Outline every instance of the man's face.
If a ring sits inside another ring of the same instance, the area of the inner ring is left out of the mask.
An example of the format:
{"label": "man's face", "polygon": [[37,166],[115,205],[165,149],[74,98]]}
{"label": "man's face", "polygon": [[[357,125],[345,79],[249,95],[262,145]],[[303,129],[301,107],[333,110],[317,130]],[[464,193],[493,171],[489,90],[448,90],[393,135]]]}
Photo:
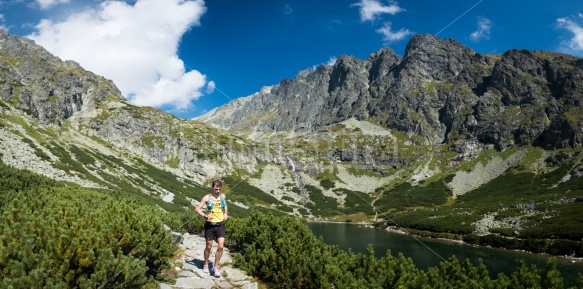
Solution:
{"label": "man's face", "polygon": [[215,193],[220,193],[221,189],[221,187],[219,186],[215,186],[214,185],[213,190]]}

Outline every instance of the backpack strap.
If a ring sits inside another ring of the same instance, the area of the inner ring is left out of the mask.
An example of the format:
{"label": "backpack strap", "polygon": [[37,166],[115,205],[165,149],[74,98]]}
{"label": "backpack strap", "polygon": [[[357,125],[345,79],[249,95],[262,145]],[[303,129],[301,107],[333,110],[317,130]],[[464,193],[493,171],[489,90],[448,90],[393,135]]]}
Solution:
{"label": "backpack strap", "polygon": [[221,207],[224,213],[225,210],[226,204],[226,198],[224,194],[220,194],[221,206]]}
{"label": "backpack strap", "polygon": [[214,199],[212,195],[213,194],[208,194],[207,197],[207,208],[209,211],[212,210],[214,202],[213,203]]}

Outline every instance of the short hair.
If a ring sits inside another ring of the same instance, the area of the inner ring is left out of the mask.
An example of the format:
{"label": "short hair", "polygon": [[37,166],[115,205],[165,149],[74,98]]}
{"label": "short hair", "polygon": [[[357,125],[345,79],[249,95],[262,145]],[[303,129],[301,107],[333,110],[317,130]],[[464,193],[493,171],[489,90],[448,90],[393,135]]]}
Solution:
{"label": "short hair", "polygon": [[211,189],[212,188],[216,187],[214,186],[218,187],[222,187],[222,182],[219,180],[214,180],[211,185]]}

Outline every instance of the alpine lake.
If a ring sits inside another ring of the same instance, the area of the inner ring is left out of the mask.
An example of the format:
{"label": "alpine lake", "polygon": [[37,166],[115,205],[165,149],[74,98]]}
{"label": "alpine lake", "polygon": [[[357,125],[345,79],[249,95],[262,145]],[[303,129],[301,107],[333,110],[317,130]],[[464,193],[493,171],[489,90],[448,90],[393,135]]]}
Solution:
{"label": "alpine lake", "polygon": [[[406,258],[411,258],[417,267],[425,271],[429,268],[437,266],[453,255],[461,262],[468,258],[475,266],[480,258],[486,266],[492,279],[496,279],[499,272],[509,276],[520,266],[522,259],[529,267],[534,263],[539,270],[547,267],[548,256],[502,249],[476,246],[469,245],[451,241],[415,237],[354,223],[308,222],[308,226],[317,238],[321,236],[326,244],[338,246],[341,250],[349,250],[353,252],[366,254],[368,244],[372,245],[376,258],[387,256],[387,250],[390,250],[392,256],[396,256],[401,252]],[[564,287],[568,288],[575,285],[578,273],[583,273],[583,260],[575,261],[565,258],[557,257],[557,266],[564,280]]]}

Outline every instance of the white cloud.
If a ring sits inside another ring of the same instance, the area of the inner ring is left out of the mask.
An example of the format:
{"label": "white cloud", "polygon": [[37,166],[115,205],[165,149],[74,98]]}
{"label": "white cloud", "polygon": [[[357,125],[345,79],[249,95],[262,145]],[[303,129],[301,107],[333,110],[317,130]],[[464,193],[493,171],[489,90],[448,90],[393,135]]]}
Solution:
{"label": "white cloud", "polygon": [[101,3],[99,7],[70,15],[65,21],[56,23],[45,19],[35,26],[38,31],[28,36],[60,58],[74,60],[86,69],[113,80],[125,96],[135,104],[155,107],[170,106],[180,111],[191,106],[191,101],[201,96],[200,90],[205,87],[206,77],[198,71],[186,71],[184,63],[177,55],[178,45],[183,34],[193,25],[199,25],[200,18],[206,11],[203,0],[138,0],[132,5],[119,1],[106,1]]}
{"label": "white cloud", "polygon": [[322,63],[314,65],[313,64],[311,68],[313,72],[314,71],[320,66],[323,65],[331,66],[335,65],[336,61],[337,61],[337,57],[333,56],[331,56],[327,62],[328,63]]}
{"label": "white cloud", "polygon": [[5,25],[4,27],[5,19],[3,14],[0,14],[0,29],[8,31],[8,29]]}
{"label": "white cloud", "polygon": [[395,32],[391,31],[391,22],[385,22],[383,26],[383,27],[380,28],[376,30],[376,31],[382,35],[383,35],[383,39],[385,43],[389,43],[401,40],[408,36],[413,34],[413,32],[407,29],[402,28]]}
{"label": "white cloud", "polygon": [[212,94],[214,91],[216,87],[216,83],[213,81],[209,81],[207,85],[206,93],[208,94]]}
{"label": "white cloud", "polygon": [[575,52],[579,53],[583,52],[583,14],[578,14],[577,17],[573,16],[569,16],[564,18],[560,18],[556,19],[558,27],[566,29],[574,34],[569,40],[564,42],[563,45],[567,46],[567,47]]}
{"label": "white cloud", "polygon": [[163,78],[154,83],[151,89],[147,94],[137,95],[129,100],[131,101],[140,104],[157,107],[170,104],[177,110],[185,109],[189,106],[192,99],[200,97],[201,93],[198,91],[204,86],[206,81],[204,75],[197,71],[194,70],[171,79]]}
{"label": "white cloud", "polygon": [[490,32],[493,25],[492,21],[490,19],[483,17],[478,17],[477,30],[471,33],[470,35],[470,39],[474,41],[488,40],[490,37]]}
{"label": "white cloud", "polygon": [[337,60],[337,57],[330,57],[327,63],[325,64],[331,66],[335,64]]}
{"label": "white cloud", "polygon": [[289,4],[286,4],[284,8],[284,14],[289,15],[293,14],[294,10],[292,8]]}
{"label": "white cloud", "polygon": [[70,0],[36,0],[36,2],[40,5],[41,9],[47,9],[55,5],[65,3],[69,3]]}
{"label": "white cloud", "polygon": [[380,1],[374,0],[361,0],[357,3],[351,5],[359,7],[361,21],[373,21],[378,16],[382,14],[388,13],[389,14],[394,15],[405,10],[398,6],[397,2],[391,1],[389,6],[384,6]]}

